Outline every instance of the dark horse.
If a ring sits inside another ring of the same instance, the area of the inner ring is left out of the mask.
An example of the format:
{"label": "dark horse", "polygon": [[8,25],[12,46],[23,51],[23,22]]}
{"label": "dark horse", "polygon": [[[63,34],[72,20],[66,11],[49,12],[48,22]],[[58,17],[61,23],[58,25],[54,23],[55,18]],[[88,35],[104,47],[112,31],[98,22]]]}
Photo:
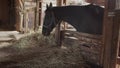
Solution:
{"label": "dark horse", "polygon": [[91,34],[95,34],[100,35],[102,34],[103,22],[104,8],[101,7],[96,5],[90,4],[91,5],[79,6],[66,6],[56,7],[52,7],[52,4],[48,5],[50,6],[47,5],[47,8],[45,12],[45,16],[43,26],[42,34],[46,36],[50,35],[50,33],[53,29],[58,23],[61,23],[61,21],[64,21],[70,24],[75,27],[77,31]]}

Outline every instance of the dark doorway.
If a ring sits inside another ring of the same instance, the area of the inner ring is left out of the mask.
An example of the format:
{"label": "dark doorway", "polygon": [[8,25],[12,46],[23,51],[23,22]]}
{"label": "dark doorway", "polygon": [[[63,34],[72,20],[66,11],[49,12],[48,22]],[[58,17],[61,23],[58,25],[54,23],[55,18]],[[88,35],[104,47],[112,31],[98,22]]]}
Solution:
{"label": "dark doorway", "polygon": [[13,0],[2,0],[2,2],[0,2],[0,31],[4,31],[8,30],[6,31],[15,30],[15,25],[14,27],[15,23],[15,1]]}

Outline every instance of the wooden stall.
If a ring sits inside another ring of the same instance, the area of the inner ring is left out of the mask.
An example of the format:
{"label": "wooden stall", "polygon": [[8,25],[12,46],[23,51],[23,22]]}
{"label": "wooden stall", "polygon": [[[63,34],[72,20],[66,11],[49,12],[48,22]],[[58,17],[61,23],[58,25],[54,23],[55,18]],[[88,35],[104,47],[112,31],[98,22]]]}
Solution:
{"label": "wooden stall", "polygon": [[[118,56],[120,48],[119,50],[119,36],[120,38],[119,33],[120,30],[119,29],[120,22],[119,24],[120,20],[120,0],[86,0],[86,2],[96,4],[102,6],[106,7],[105,8],[104,13],[104,21],[103,34],[101,38],[102,44],[101,49],[100,53],[101,52],[99,60],[99,63],[102,68],[119,68],[119,64],[120,60],[118,57],[120,56]],[[56,36],[59,43],[58,43],[59,45],[61,40],[60,37],[60,24],[59,24],[56,30],[57,31],[57,35]],[[58,1],[59,5],[63,3],[61,2],[65,2],[60,0]],[[83,36],[85,35],[84,33]],[[118,63],[118,67],[117,65]]]}
{"label": "wooden stall", "polygon": [[[40,10],[42,9],[39,9],[41,6],[38,6],[38,0],[5,0],[1,2],[0,5],[1,9],[0,14],[0,30],[4,31],[7,30],[7,31],[12,30],[16,30],[20,32],[25,32],[23,33],[27,32],[31,32],[29,31],[34,30],[39,26],[36,26],[40,24],[40,21],[38,20],[42,20],[38,18],[42,15],[39,15],[42,13],[38,13],[41,11],[39,11],[37,12],[38,9]],[[39,0],[39,1],[40,4],[41,1]]]}
{"label": "wooden stall", "polygon": [[[120,29],[120,0],[86,0],[86,2],[95,4],[106,7],[105,8],[104,13],[104,19],[103,32],[102,36],[96,37],[101,39],[99,40],[101,45],[102,45],[100,49],[101,49],[99,58],[99,62],[98,64],[103,68],[119,68],[120,60],[119,56],[120,54],[120,37],[119,33]],[[43,0],[2,0],[2,2],[0,2],[0,30],[16,30],[22,32],[29,32],[31,30],[38,30],[39,26],[43,23],[41,23],[43,18],[42,17],[43,12],[42,10]],[[61,36],[60,25],[59,23],[56,29],[56,37],[58,45],[62,44],[61,43]],[[57,5],[59,6],[66,5],[67,0],[57,0]],[[86,38],[97,38],[94,36],[82,33],[78,36],[85,36],[84,41],[85,39]],[[24,4],[27,3],[28,5]],[[45,0],[47,1],[49,0]]]}
{"label": "wooden stall", "polygon": [[120,20],[120,9],[119,11],[120,7],[119,9],[120,5],[119,7],[120,3],[120,0],[106,0],[105,4],[106,8],[105,9],[104,24],[103,41],[104,39],[104,52],[103,63],[103,67],[106,68],[118,68],[120,67],[116,67],[117,62],[118,60],[117,61],[118,55],[117,57],[119,48],[118,42],[119,32],[119,26],[120,22],[119,24]]}

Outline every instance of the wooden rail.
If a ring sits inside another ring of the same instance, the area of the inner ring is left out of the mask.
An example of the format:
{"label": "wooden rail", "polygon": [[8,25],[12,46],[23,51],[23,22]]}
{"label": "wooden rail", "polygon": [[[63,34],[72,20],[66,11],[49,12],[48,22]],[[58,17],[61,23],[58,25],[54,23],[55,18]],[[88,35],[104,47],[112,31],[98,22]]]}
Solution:
{"label": "wooden rail", "polygon": [[91,43],[102,44],[102,35],[94,35],[86,33],[85,33],[74,31],[65,30],[64,32],[67,33],[69,33],[78,38],[79,40]]}

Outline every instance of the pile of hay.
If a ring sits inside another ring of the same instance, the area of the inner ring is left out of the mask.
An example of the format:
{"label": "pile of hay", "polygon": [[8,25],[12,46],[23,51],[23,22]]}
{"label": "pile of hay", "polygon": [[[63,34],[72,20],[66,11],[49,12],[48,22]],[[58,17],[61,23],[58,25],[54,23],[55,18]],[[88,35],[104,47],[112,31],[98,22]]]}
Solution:
{"label": "pile of hay", "polygon": [[55,40],[53,36],[54,35],[48,36],[50,37],[45,37],[43,36],[39,33],[35,33],[33,34],[32,34],[23,38],[22,38],[18,41],[14,43],[12,43],[14,44],[10,47],[16,51],[16,54],[20,54],[18,55],[12,56],[11,58],[12,60],[17,62],[18,63],[7,65],[5,66],[8,68],[16,68],[14,67],[19,68],[89,68],[86,64],[85,66],[85,62],[81,54],[79,45],[73,45],[73,46],[65,44],[68,47],[62,48],[56,45]]}

